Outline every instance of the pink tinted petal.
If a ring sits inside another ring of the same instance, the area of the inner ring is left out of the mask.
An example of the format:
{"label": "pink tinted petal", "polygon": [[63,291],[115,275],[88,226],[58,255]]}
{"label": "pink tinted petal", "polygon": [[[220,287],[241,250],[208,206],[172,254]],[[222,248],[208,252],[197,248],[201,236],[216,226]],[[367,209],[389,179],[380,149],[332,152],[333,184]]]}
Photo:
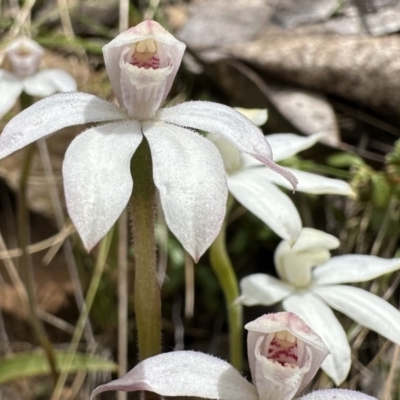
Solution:
{"label": "pink tinted petal", "polygon": [[191,351],[175,351],[177,352],[166,353],[146,359],[140,363],[123,377],[95,389],[91,395],[91,399],[104,391],[117,390],[128,392],[140,390],[152,391],[162,396],[192,396],[210,399],[239,400],[259,400],[254,386],[241,376],[239,372],[226,362],[217,358],[203,353]]}
{"label": "pink tinted petal", "polygon": [[306,395],[297,398],[297,400],[378,400],[377,398],[367,395],[361,392],[345,389],[327,389],[323,390],[314,391]]}
{"label": "pink tinted petal", "polygon": [[[104,58],[107,70],[114,92],[120,104],[125,105],[122,93],[122,86],[120,62],[124,51],[131,50],[131,46],[135,43],[151,38],[157,43],[158,47],[157,56],[159,60],[159,67],[164,68],[171,67],[171,72],[165,78],[165,83],[161,102],[165,99],[171,87],[181,62],[185,48],[185,44],[177,40],[160,25],[154,21],[145,21],[140,24],[125,31],[120,34],[108,44],[103,47]],[[139,75],[147,76],[142,71]],[[125,84],[128,81],[124,80]],[[146,82],[141,83],[146,85]]]}
{"label": "pink tinted petal", "polygon": [[225,216],[226,209],[227,193],[226,177],[223,163],[218,151],[210,141],[192,131],[165,123],[143,123],[144,134],[149,142],[152,156],[154,181],[159,191],[162,205],[168,226],[192,257],[197,261],[210,245],[218,234]]}
{"label": "pink tinted petal", "polygon": [[34,75],[26,78],[24,81],[25,91],[32,96],[45,97],[49,96],[57,92],[65,92],[76,91],[77,87],[76,83],[74,79],[71,75],[64,71],[56,69],[47,69],[40,71]]}
{"label": "pink tinted petal", "polygon": [[131,158],[142,139],[140,124],[136,121],[120,121],[89,129],[75,138],[67,150],[63,165],[63,173],[66,201],[69,214],[80,235],[85,246],[88,251],[108,232],[127,204],[131,195],[133,184],[130,169]]}
{"label": "pink tinted petal", "polygon": [[233,144],[240,150],[250,155],[264,164],[272,170],[286,178],[295,189],[297,182],[295,177],[285,169],[279,166],[273,162],[271,149],[261,130],[254,125],[251,121],[238,112],[231,108],[217,103],[201,101],[184,102],[176,106],[159,110],[157,117],[161,120],[177,125],[201,130],[222,136]]}
{"label": "pink tinted petal", "polygon": [[92,122],[101,122],[126,119],[127,115],[122,109],[112,104],[93,95],[77,92],[72,92],[53,95],[34,104],[17,115],[6,125],[0,137],[0,159],[39,139],[68,126],[77,125]]}

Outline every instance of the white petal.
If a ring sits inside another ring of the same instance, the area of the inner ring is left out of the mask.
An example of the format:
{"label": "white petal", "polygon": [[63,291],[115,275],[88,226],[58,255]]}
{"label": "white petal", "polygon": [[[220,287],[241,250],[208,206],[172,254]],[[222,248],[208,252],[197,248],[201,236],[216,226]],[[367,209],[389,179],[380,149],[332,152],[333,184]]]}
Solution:
{"label": "white petal", "polygon": [[343,255],[334,257],[325,264],[315,268],[313,272],[313,279],[315,283],[319,285],[324,284],[332,284],[345,283],[364,282],[376,278],[380,276],[400,269],[400,258],[390,259],[386,259],[374,256],[366,255]]}
{"label": "white petal", "polygon": [[240,300],[241,303],[247,306],[264,305],[268,306],[276,303],[282,300],[294,291],[293,287],[276,278],[266,274],[262,274],[254,274],[244,277],[240,282],[241,293]]}
{"label": "white petal", "polygon": [[99,122],[126,119],[127,115],[122,109],[112,104],[93,95],[76,92],[57,94],[43,99],[20,113],[9,122],[4,129],[0,137],[0,159],[5,157],[10,154],[35,141],[67,126],[77,125],[92,122]]}
{"label": "white petal", "polygon": [[235,107],[235,110],[239,112],[245,116],[252,121],[255,125],[260,126],[264,125],[266,123],[268,116],[268,110],[266,109],[250,109],[238,107]]}
{"label": "white petal", "polygon": [[321,139],[325,135],[321,134],[316,134],[308,136],[302,136],[294,134],[288,133],[284,133],[282,134],[271,134],[266,136],[272,150],[274,161],[278,162],[279,161],[289,158],[295,155],[299,152],[311,147]]}
{"label": "white petal", "polygon": [[267,169],[264,167],[259,168],[248,168],[227,176],[228,187],[233,196],[245,207],[259,218],[271,228],[280,237],[294,242],[300,234],[302,227],[301,219],[296,208],[290,198],[276,186],[270,182],[265,173]]}
{"label": "white petal", "polygon": [[225,170],[219,152],[211,142],[198,134],[183,128],[161,122],[144,124],[144,134],[149,142],[152,156],[154,181],[160,193],[161,201],[167,224],[171,230],[189,253],[197,261],[211,244],[219,232],[226,213],[227,190]]}
{"label": "white petal", "polygon": [[192,396],[210,399],[237,400],[259,400],[255,387],[242,377],[239,372],[226,362],[215,357],[203,353],[191,351],[177,351],[162,354],[146,359],[140,363],[123,377],[95,389],[91,395],[91,399],[104,391],[117,390],[129,392],[140,390],[152,391],[162,396]]}
{"label": "white petal", "polygon": [[[332,194],[352,196],[354,192],[349,184],[342,180],[329,178],[315,174],[290,168],[285,168],[297,178],[298,182],[297,191],[313,194]],[[292,189],[288,182],[279,175],[268,170],[268,177],[272,182],[288,189]]]}
{"label": "white petal", "polygon": [[306,395],[297,398],[297,400],[379,400],[374,397],[364,394],[364,393],[346,389],[326,389],[322,390],[314,391]]}
{"label": "white petal", "polygon": [[302,318],[322,339],[331,352],[326,358],[322,365],[322,369],[332,378],[336,385],[340,385],[344,380],[349,372],[351,364],[351,350],[344,330],[332,311],[328,306],[311,293],[304,292],[300,294],[290,296],[283,301],[283,308],[296,314]]}
{"label": "white petal", "polygon": [[103,53],[107,71],[115,94],[118,100],[120,105],[124,105],[121,84],[121,73],[120,62],[121,56],[125,49],[130,47],[135,43],[151,38],[156,42],[159,48],[158,55],[160,59],[160,68],[171,66],[173,71],[168,75],[166,84],[164,90],[163,98],[165,99],[171,87],[181,62],[186,45],[179,41],[156,22],[148,20],[121,33],[109,43],[103,47]]}
{"label": "white petal", "polygon": [[379,297],[371,293],[359,288],[343,285],[314,287],[312,291],[317,294],[327,302],[332,307],[346,315],[361,325],[366,327],[376,332],[400,346],[400,312],[394,307],[386,301]]}
{"label": "white petal", "polygon": [[0,119],[13,107],[21,93],[23,89],[23,84],[21,80],[14,75],[4,70],[0,70]]}
{"label": "white petal", "polygon": [[164,121],[178,125],[202,130],[222,136],[236,146],[239,150],[250,155],[260,161],[268,167],[285,177],[295,189],[296,181],[292,175],[287,173],[286,169],[279,166],[272,161],[272,153],[269,145],[262,133],[251,121],[238,112],[231,108],[217,103],[201,101],[192,101],[183,103],[173,107],[161,109],[157,114],[158,118]]}
{"label": "white petal", "polygon": [[24,81],[25,91],[32,96],[45,97],[49,96],[57,92],[68,92],[77,90],[77,86],[75,81],[73,77],[65,71],[57,69],[46,69],[41,71],[40,71],[34,75],[26,78]]}
{"label": "white petal", "polygon": [[130,169],[131,158],[142,139],[139,121],[121,121],[89,129],[74,139],[66,153],[63,165],[63,173],[66,201],[69,214],[87,250],[91,249],[108,231],[122,212],[129,200],[133,185]]}

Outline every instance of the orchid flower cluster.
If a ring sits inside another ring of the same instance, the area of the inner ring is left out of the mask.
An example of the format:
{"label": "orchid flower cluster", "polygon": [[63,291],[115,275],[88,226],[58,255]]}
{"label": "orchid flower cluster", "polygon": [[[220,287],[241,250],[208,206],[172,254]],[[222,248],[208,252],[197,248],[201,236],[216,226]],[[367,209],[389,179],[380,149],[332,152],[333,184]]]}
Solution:
{"label": "orchid flower cluster", "polygon": [[[345,332],[333,313],[331,307],[400,345],[400,313],[385,301],[367,291],[341,284],[367,281],[400,268],[400,259],[387,260],[372,256],[354,255],[331,257],[329,251],[339,246],[339,241],[331,235],[304,226],[290,197],[276,186],[317,194],[352,195],[352,188],[345,182],[279,166],[276,162],[292,156],[316,143],[322,136],[318,134],[305,138],[291,134],[263,135],[258,126],[267,120],[265,111],[249,118],[226,106],[210,102],[194,101],[161,108],[170,90],[186,47],[154,21],[146,21],[118,35],[103,48],[106,68],[119,106],[87,93],[74,92],[75,86],[65,73],[55,70],[36,71],[43,51],[39,45],[25,38],[12,44],[7,50],[15,74],[0,70],[0,89],[11,94],[0,99],[0,117],[9,110],[23,90],[30,95],[44,97],[58,91],[63,92],[41,100],[19,114],[8,123],[0,137],[0,159],[65,127],[89,123],[97,124],[75,138],[67,149],[63,165],[64,187],[68,212],[87,250],[91,250],[115,223],[135,192],[132,159],[144,143],[148,144],[151,157],[152,178],[158,193],[168,226],[194,260],[198,260],[219,234],[225,218],[228,192],[272,229],[283,240],[276,250],[275,263],[279,279],[265,274],[254,274],[241,281],[241,294],[236,304],[269,306],[280,301],[287,312],[266,315],[244,326],[248,331],[248,355],[253,385],[228,363],[206,354],[186,351],[163,354],[145,359],[124,377],[97,388],[91,397],[108,390],[149,390],[164,396],[195,396],[212,399],[287,400],[298,398],[306,400],[326,400],[330,399],[367,400],[372,397],[353,391],[324,390],[301,395],[320,367],[339,385],[347,376],[350,366],[350,349]],[[208,132],[206,138],[191,129]]]}

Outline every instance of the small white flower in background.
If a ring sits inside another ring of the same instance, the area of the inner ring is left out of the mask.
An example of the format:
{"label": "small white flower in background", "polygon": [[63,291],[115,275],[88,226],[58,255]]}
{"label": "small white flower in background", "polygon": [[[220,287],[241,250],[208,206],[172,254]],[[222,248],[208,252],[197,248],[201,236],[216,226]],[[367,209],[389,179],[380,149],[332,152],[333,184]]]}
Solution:
{"label": "small white flower in background", "polygon": [[46,97],[58,92],[64,92],[77,91],[76,83],[73,77],[65,71],[58,69],[45,69],[37,72],[38,67],[44,52],[42,47],[32,40],[26,37],[21,37],[13,41],[5,50],[5,52],[11,64],[13,73],[0,69],[0,119],[13,107],[21,93],[24,91],[31,96]]}
{"label": "small white flower in background", "polygon": [[275,252],[275,264],[279,279],[266,274],[253,274],[242,279],[240,283],[241,291],[240,301],[246,306],[263,305],[269,306],[282,300],[283,309],[296,313],[321,337],[331,352],[324,362],[322,367],[338,386],[347,377],[351,363],[351,352],[344,329],[335,316],[330,307],[348,316],[359,324],[376,332],[400,346],[400,312],[386,301],[377,296],[359,288],[341,284],[346,283],[364,282],[400,269],[400,259],[387,259],[366,255],[344,255],[331,258],[329,250],[339,247],[339,241],[333,236],[311,228],[303,228],[298,239],[293,245],[287,241],[282,241]]}
{"label": "small white flower in background", "polygon": [[[302,227],[301,219],[295,206],[290,198],[275,185],[280,185],[286,188],[291,188],[279,175],[269,170],[256,160],[240,152],[223,138],[210,135],[211,139],[220,151],[223,158],[226,171],[229,191],[241,204],[264,222],[282,239],[295,241],[299,235]],[[294,169],[287,168],[298,180],[297,190],[303,192],[314,194],[328,194],[351,195],[353,192],[349,184],[341,180],[330,178]],[[291,134],[269,134],[266,138],[271,147],[274,161],[277,162],[293,156],[299,152],[313,146],[323,135],[317,134],[307,137]],[[247,109],[237,108],[237,110],[253,121],[257,125],[262,126],[267,121],[267,111],[260,109]]]}
{"label": "small white flower in background", "polygon": [[209,140],[186,128],[195,128],[221,135],[231,142],[241,151],[254,157],[270,168],[282,174],[296,187],[296,180],[293,175],[273,162],[271,150],[260,130],[248,119],[229,107],[211,102],[194,101],[163,109],[158,109],[169,92],[183,56],[185,45],[177,40],[154,21],[146,21],[122,33],[103,48],[107,71],[120,107],[92,95],[83,93],[58,94],[38,102],[15,117],[5,128],[0,138],[0,159],[36,140],[68,126],[93,122],[106,124],[95,126],[75,138],[66,152],[63,167],[64,186],[68,211],[88,251],[107,233],[129,201],[133,186],[130,165],[133,154],[145,136],[149,144],[152,157],[154,182],[158,190],[168,226],[192,257],[197,260],[211,244],[219,232],[226,212],[227,188],[224,168],[220,153]]}
{"label": "small white flower in background", "polygon": [[[91,399],[103,392],[112,390],[129,392],[141,390],[151,391],[163,396],[192,396],[210,399],[237,400],[291,400],[303,390],[315,375],[329,351],[319,337],[295,314],[288,312],[265,315],[244,326],[249,332],[247,341],[248,345],[248,356],[253,385],[248,382],[235,368],[223,360],[200,352],[188,351],[179,351],[162,354],[145,360],[140,363],[123,377],[94,389]],[[334,398],[340,400],[370,400],[374,398],[353,391],[321,390],[305,396],[303,400],[329,400]]]}

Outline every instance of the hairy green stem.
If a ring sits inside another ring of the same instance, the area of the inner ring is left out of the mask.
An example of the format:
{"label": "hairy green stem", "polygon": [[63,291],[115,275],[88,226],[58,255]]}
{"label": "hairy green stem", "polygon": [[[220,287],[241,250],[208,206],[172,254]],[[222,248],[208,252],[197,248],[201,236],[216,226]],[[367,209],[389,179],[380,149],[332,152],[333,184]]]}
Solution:
{"label": "hairy green stem", "polygon": [[131,221],[134,249],[135,265],[134,300],[138,336],[139,356],[140,360],[159,354],[161,350],[161,310],[160,287],[157,277],[156,260],[156,247],[154,226],[155,212],[155,197],[156,189],[153,181],[151,152],[147,141],[144,137],[142,142],[138,148],[132,160],[131,168],[134,181],[133,193],[130,201]]}
{"label": "hairy green stem", "polygon": [[31,257],[27,250],[29,243],[29,211],[27,207],[26,201],[27,183],[32,162],[36,147],[32,144],[26,148],[21,171],[18,196],[18,208],[17,212],[18,218],[18,241],[22,252],[21,259],[21,270],[26,289],[28,300],[30,315],[30,322],[37,341],[42,348],[45,354],[49,364],[54,383],[57,381],[58,376],[54,351],[53,347],[48,337],[42,322],[39,317],[37,303],[33,267]]}
{"label": "hairy green stem", "polygon": [[[240,371],[243,366],[243,328],[242,305],[235,302],[239,295],[239,286],[235,272],[226,248],[226,218],[219,234],[213,243],[210,248],[210,259],[213,270],[218,280],[223,292],[227,308],[229,328],[229,335],[230,361],[233,366]],[[227,209],[227,216],[233,204],[233,198],[229,195]]]}

